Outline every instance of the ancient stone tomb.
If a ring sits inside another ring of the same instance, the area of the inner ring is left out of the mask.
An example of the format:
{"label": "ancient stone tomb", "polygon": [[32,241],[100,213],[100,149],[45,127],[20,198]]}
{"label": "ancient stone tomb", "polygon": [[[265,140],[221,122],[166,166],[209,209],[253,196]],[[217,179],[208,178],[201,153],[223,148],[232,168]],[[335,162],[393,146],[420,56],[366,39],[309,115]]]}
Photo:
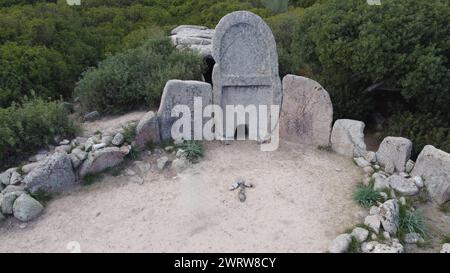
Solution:
{"label": "ancient stone tomb", "polygon": [[[241,105],[245,107],[257,106],[258,110],[264,110],[261,106],[266,107],[268,117],[272,105],[281,106],[281,84],[278,72],[278,60],[275,39],[268,25],[258,16],[252,13],[244,11],[237,11],[229,14],[222,18],[216,28],[213,38],[213,57],[216,62],[213,71],[213,103],[222,107],[224,114],[216,120],[216,124],[227,124],[227,114],[229,119],[233,117],[231,110],[227,110],[227,105]],[[249,116],[244,120],[238,120],[234,115],[234,126],[228,130],[224,127],[223,136],[228,139],[234,139],[236,128],[243,128],[249,126]],[[270,124],[270,118],[267,119],[267,130],[258,124],[258,138],[265,138],[278,121],[277,114],[274,124]],[[258,120],[260,120],[261,113],[258,113]]]}
{"label": "ancient stone tomb", "polygon": [[[228,14],[221,19],[215,30],[208,30],[203,27],[183,26],[176,28],[172,33],[178,33],[183,29],[196,30],[195,35],[190,34],[190,38],[205,37],[197,33],[198,29],[208,32],[207,39],[212,35],[212,56],[215,62],[212,78],[213,87],[206,83],[190,81],[169,81],[164,90],[158,115],[160,126],[161,140],[172,138],[171,127],[178,118],[172,116],[171,110],[177,105],[182,104],[192,107],[197,96],[202,98],[203,108],[209,104],[217,105],[222,110],[221,114],[214,113],[214,127],[217,139],[243,139],[242,136],[254,140],[268,140],[280,127],[280,137],[286,140],[316,146],[328,146],[330,142],[331,128],[333,116],[333,107],[328,92],[318,83],[310,79],[293,75],[287,75],[281,84],[278,68],[278,58],[275,39],[269,27],[259,16],[247,11],[239,11]],[[190,39],[182,39],[176,35],[176,41],[186,40],[189,44],[197,45],[199,41]],[[193,122],[189,130],[194,138],[194,127],[198,126]],[[210,42],[201,42],[206,46],[210,46]]]}

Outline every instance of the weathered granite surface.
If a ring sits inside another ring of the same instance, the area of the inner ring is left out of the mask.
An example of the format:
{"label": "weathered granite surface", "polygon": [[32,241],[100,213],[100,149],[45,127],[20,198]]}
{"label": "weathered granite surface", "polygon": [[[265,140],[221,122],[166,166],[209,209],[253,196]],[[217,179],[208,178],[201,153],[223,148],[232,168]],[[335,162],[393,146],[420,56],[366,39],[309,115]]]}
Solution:
{"label": "weathered granite surface", "polygon": [[450,200],[450,154],[438,149],[431,145],[426,145],[417,158],[415,166],[411,173],[412,176],[419,176],[424,179],[424,183],[428,192],[435,202],[442,204]]}
{"label": "weathered granite surface", "polygon": [[[281,83],[278,71],[278,58],[275,40],[270,28],[259,16],[247,11],[238,11],[229,14],[222,18],[216,28],[213,38],[213,57],[216,62],[213,71],[213,102],[224,109],[223,124],[226,124],[226,105],[241,105],[245,107],[253,104],[257,108],[262,105],[267,106],[269,112],[272,105],[281,106]],[[229,130],[224,130],[224,136],[229,139],[234,138],[234,129],[249,124],[250,117],[243,121],[235,120],[235,126]],[[258,138],[266,138],[278,122],[278,114],[273,125],[262,133],[258,133]],[[263,128],[258,126],[257,132]]]}
{"label": "weathered granite surface", "polygon": [[[200,134],[200,140],[204,122],[210,119],[203,119],[201,116],[204,108],[212,103],[212,87],[209,83],[193,81],[169,80],[165,86],[161,100],[160,107],[157,114],[159,118],[161,139],[163,140],[172,139],[171,129],[173,124],[180,117],[172,117],[172,111],[176,105],[184,105],[189,107],[191,115],[191,129],[189,133],[191,137],[190,139],[194,139],[194,131],[197,125],[197,134]],[[197,100],[197,106],[198,108],[196,114],[200,116],[195,120],[200,121],[204,121],[196,124],[194,118],[194,100]],[[201,97],[201,106],[198,102]]]}
{"label": "weathered granite surface", "polygon": [[198,52],[204,58],[212,56],[212,38],[214,34],[214,30],[203,26],[187,25],[181,25],[172,30],[170,38],[175,46],[180,49],[185,48],[189,48],[193,50]]}
{"label": "weathered granite surface", "polygon": [[312,144],[316,146],[328,146],[330,142],[331,128],[333,117],[333,108],[329,94],[320,84],[313,80],[304,77],[292,75],[286,75],[283,79],[282,85],[283,87],[283,100],[280,118],[280,134],[281,138],[298,143]]}

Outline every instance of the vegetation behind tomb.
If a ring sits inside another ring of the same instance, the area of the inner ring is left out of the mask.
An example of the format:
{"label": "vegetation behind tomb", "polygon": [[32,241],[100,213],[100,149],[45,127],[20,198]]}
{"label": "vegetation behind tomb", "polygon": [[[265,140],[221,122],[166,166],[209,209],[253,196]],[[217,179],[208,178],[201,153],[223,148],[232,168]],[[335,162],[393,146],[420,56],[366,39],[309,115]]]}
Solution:
{"label": "vegetation behind tomb", "polygon": [[5,108],[0,108],[0,166],[2,167],[14,164],[16,159],[21,159],[29,155],[36,150],[54,142],[54,137],[72,137],[79,132],[79,127],[69,117],[68,109],[59,100],[49,101],[34,97],[26,98],[22,100],[20,105],[13,103],[12,106]]}
{"label": "vegetation behind tomb", "polygon": [[370,121],[375,111],[388,118],[383,135],[407,136],[414,142],[416,155],[425,144],[433,144],[446,151],[450,151],[450,29],[446,26],[450,25],[450,8],[448,0],[421,1],[417,0],[408,1],[382,0],[381,6],[368,6],[365,1],[353,0],[346,1],[332,0],[325,4],[313,6],[305,10],[295,27],[291,45],[292,59],[298,61],[295,66],[308,76],[318,80],[330,92],[335,110],[335,118],[349,118]]}
{"label": "vegetation behind tomb", "polygon": [[180,51],[173,47],[169,39],[163,34],[143,41],[142,45],[107,58],[99,63],[98,67],[87,70],[75,88],[75,96],[79,97],[84,110],[91,111],[98,109],[105,113],[116,113],[136,109],[146,104],[158,108],[161,93],[167,81],[171,79],[190,80],[201,80],[202,70],[202,59],[196,53],[185,51]]}
{"label": "vegetation behind tomb", "polygon": [[[14,104],[15,111],[22,107],[24,97],[37,97],[39,104],[52,106],[51,101],[62,99],[69,101],[78,95],[86,111],[98,105],[98,111],[108,112],[158,104],[164,81],[171,77],[195,79],[199,73],[199,61],[189,53],[177,53],[169,49],[167,40],[154,37],[167,36],[170,30],[181,24],[205,25],[213,29],[223,15],[236,10],[249,10],[263,17],[271,27],[277,40],[281,77],[289,73],[306,76],[317,80],[330,92],[335,110],[335,118],[351,118],[366,121],[372,127],[374,113],[379,113],[387,119],[382,130],[383,135],[402,135],[414,141],[416,153],[426,143],[450,152],[450,79],[449,64],[450,38],[450,9],[448,0],[381,0],[382,6],[370,6],[363,0],[290,0],[287,12],[284,0],[92,0],[81,0],[81,6],[68,6],[65,0],[2,0],[0,5],[0,106],[4,114]],[[18,129],[2,119],[0,136]],[[20,153],[21,149],[13,145],[6,148],[9,154]],[[42,132],[30,130],[27,134],[39,136]],[[38,119],[37,115],[29,115],[30,119]],[[20,140],[27,143],[27,137]],[[147,48],[151,53],[144,53]]]}

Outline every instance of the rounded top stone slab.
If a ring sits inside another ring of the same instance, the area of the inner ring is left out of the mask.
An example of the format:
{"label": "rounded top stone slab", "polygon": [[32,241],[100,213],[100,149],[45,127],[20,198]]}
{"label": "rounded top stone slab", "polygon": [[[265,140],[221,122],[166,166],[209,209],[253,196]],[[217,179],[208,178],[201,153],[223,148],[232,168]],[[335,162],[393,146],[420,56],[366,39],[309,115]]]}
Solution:
{"label": "rounded top stone slab", "polygon": [[[245,11],[238,11],[225,15],[219,22],[215,30],[213,38],[213,43],[212,56],[216,61],[221,60],[225,52],[234,41],[230,43],[223,43],[229,36],[226,34],[233,29],[238,32],[241,31],[249,31],[249,29],[254,29],[255,31],[247,34],[255,36],[257,37],[251,37],[256,41],[260,41],[264,42],[265,46],[258,43],[248,43],[245,45],[253,47],[255,52],[259,52],[265,48],[268,55],[264,56],[265,58],[269,58],[268,64],[277,64],[277,65],[270,65],[271,73],[273,75],[278,75],[278,59],[275,39],[270,28],[261,17],[251,12]],[[255,63],[259,63],[255,59]]]}

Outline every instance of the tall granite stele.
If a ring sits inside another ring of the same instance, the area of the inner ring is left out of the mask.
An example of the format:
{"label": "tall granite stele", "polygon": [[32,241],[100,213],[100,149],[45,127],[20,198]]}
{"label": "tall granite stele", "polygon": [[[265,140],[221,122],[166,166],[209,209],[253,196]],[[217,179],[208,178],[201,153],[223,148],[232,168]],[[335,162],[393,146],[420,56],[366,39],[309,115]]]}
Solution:
{"label": "tall granite stele", "polygon": [[[229,14],[222,18],[216,28],[213,38],[213,57],[216,62],[213,72],[213,103],[222,107],[223,111],[223,134],[226,139],[233,139],[236,131],[226,130],[226,105],[241,105],[245,107],[249,105],[254,105],[258,108],[262,105],[266,105],[269,113],[272,105],[280,106],[282,97],[280,80],[278,70],[278,58],[275,39],[269,27],[259,16],[247,11],[238,11]],[[258,127],[258,139],[265,139],[278,122],[278,115],[275,124],[271,124],[269,115],[266,135],[261,135]],[[244,127],[248,127],[249,118],[245,119],[245,124],[238,124],[235,116],[235,129]]]}

